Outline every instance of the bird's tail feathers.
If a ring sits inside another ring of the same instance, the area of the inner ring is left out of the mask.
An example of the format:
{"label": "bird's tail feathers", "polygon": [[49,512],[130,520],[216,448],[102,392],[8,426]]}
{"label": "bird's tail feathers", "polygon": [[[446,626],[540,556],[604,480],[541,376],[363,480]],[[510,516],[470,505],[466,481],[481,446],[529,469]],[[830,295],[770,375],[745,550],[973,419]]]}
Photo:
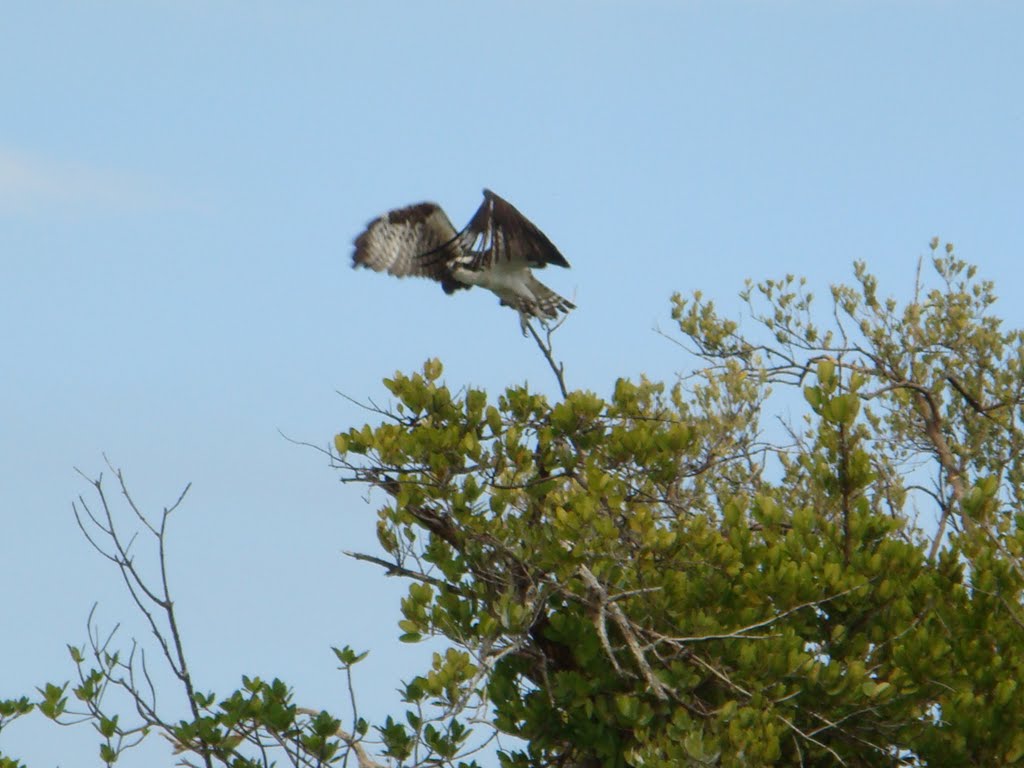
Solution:
{"label": "bird's tail feathers", "polygon": [[544,319],[557,319],[559,313],[566,313],[575,308],[575,304],[557,293],[538,281],[531,286],[535,299],[535,310],[531,314]]}
{"label": "bird's tail feathers", "polygon": [[500,303],[505,306],[510,306],[525,315],[543,320],[556,320],[560,313],[567,313],[577,307],[574,303],[563,297],[534,278],[530,282],[529,288],[533,296],[532,300],[518,296],[511,300],[502,299]]}

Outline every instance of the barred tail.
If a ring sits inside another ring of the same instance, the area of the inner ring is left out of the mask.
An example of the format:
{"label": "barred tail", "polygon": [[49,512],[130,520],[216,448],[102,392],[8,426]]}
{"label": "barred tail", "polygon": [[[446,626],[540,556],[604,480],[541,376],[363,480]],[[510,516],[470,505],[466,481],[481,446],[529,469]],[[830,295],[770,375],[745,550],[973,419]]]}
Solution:
{"label": "barred tail", "polygon": [[521,312],[541,319],[556,320],[560,313],[566,313],[575,308],[575,304],[555,292],[531,276],[529,287],[533,295],[533,301],[523,300],[522,305],[515,307]]}

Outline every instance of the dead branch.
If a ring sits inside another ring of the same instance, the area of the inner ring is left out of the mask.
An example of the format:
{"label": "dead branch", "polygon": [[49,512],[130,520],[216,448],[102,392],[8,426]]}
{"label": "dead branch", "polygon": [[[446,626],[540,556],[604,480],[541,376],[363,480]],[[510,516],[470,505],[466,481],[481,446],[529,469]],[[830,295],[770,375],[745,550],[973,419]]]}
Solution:
{"label": "dead branch", "polygon": [[564,378],[564,364],[555,360],[553,355],[552,336],[565,320],[565,315],[563,318],[554,324],[542,323],[547,335],[543,339],[530,321],[524,322],[524,328],[528,330],[554,373],[563,398],[568,398],[568,392]]}

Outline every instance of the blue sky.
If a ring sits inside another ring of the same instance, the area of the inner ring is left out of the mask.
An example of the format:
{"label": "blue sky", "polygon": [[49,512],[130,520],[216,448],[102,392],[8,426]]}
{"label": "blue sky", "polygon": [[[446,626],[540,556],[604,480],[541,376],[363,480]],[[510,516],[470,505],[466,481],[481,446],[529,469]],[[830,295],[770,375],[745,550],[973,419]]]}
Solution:
{"label": "blue sky", "polygon": [[[668,378],[691,363],[653,328],[670,329],[669,295],[699,289],[731,312],[744,279],[804,273],[816,294],[851,275],[852,259],[866,259],[888,292],[905,297],[929,238],[938,234],[997,283],[1002,313],[1014,327],[1024,324],[1019,251],[1024,227],[1024,101],[1021,97],[1023,8],[1011,2],[688,2],[548,0],[544,2],[233,2],[61,3],[40,0],[5,7],[0,39],[0,356],[1,561],[7,576],[0,615],[0,697],[71,675],[64,644],[83,642],[85,617],[96,600],[100,625],[147,638],[120,592],[116,573],[90,551],[72,521],[70,501],[88,488],[72,469],[100,473],[103,453],[124,470],[141,504],[157,510],[194,483],[171,533],[172,577],[194,670],[205,687],[228,692],[243,673],[286,678],[306,705],[343,709],[344,696],[329,645],[374,649],[357,679],[368,715],[387,712],[400,679],[416,673],[425,649],[396,644],[399,585],[340,551],[375,551],[375,506],[339,483],[320,455],[280,436],[326,445],[335,432],[368,418],[335,392],[385,400],[380,378],[439,356],[450,384],[498,387],[521,382],[554,394],[550,373],[510,312],[481,290],[445,297],[436,285],[350,270],[351,240],[370,219],[389,208],[423,200],[439,201],[459,226],[474,213],[485,185],[511,201],[547,233],[574,267],[547,270],[543,280],[580,305],[556,337],[570,385],[607,394],[620,374]],[[57,730],[30,718],[3,732],[0,748],[35,766],[87,765],[97,752],[91,733]],[[172,764],[161,744],[122,765]]]}

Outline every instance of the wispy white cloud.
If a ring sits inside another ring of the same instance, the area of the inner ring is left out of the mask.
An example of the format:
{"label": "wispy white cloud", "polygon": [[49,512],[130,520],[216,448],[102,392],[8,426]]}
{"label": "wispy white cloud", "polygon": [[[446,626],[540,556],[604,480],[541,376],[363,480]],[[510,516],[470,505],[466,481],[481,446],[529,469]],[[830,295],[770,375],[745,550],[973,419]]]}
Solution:
{"label": "wispy white cloud", "polygon": [[168,202],[164,193],[140,178],[112,169],[95,167],[82,163],[47,157],[0,146],[0,215],[15,215],[48,212],[113,212],[136,211],[141,208],[162,207]]}

